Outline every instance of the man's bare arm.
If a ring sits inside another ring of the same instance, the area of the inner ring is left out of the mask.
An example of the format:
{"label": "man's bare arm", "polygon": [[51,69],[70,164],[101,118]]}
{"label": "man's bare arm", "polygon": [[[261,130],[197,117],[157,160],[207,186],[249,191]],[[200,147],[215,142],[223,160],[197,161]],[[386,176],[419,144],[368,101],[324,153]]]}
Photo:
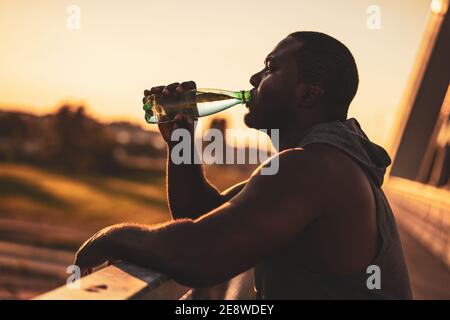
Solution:
{"label": "man's bare arm", "polygon": [[280,168],[278,175],[266,176],[256,172],[242,191],[228,202],[196,220],[186,219],[177,221],[158,227],[135,225],[115,226],[116,230],[106,230],[104,237],[100,233],[82,247],[77,255],[76,263],[85,269],[111,258],[122,259],[152,268],[167,274],[181,283],[195,287],[212,285],[230,278],[250,268],[272,253],[286,245],[301,233],[304,228],[321,215],[324,193],[318,194],[317,189],[322,187],[320,175],[324,170],[310,157],[304,156],[302,151],[291,151],[278,155]]}
{"label": "man's bare arm", "polygon": [[195,219],[212,210],[218,207],[239,193],[245,185],[246,181],[237,184],[221,193],[206,178],[202,164],[183,164],[175,165],[170,159],[171,148],[169,147],[168,151],[167,170],[167,196],[171,212],[173,219],[179,219],[186,218]]}
{"label": "man's bare arm", "polygon": [[[195,219],[215,208],[221,205],[230,199],[230,195],[234,195],[243,188],[242,186],[234,188],[224,193],[220,193],[206,178],[203,170],[203,166],[194,162],[194,153],[199,154],[194,142],[195,133],[194,120],[190,118],[178,115],[173,122],[159,124],[158,126],[162,135],[168,146],[167,163],[167,197],[170,209],[173,219],[179,219],[186,218]],[[171,140],[172,132],[177,129],[185,129],[190,133],[191,139],[191,164],[174,164],[171,160],[172,149],[176,143]],[[154,87],[150,90],[144,90],[144,101],[148,96],[152,94],[175,95],[186,90],[196,89],[196,84],[192,81],[180,83],[175,83],[165,86]]]}

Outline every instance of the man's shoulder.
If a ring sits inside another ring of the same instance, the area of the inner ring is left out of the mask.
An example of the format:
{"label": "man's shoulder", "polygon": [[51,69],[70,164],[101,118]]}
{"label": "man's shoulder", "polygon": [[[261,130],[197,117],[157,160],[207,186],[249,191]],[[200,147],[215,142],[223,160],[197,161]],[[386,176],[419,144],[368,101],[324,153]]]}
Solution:
{"label": "man's shoulder", "polygon": [[[260,210],[270,211],[268,208],[275,206],[277,212],[283,211],[286,214],[296,216],[298,215],[294,213],[302,212],[303,217],[311,221],[320,215],[325,211],[325,207],[334,202],[336,185],[331,184],[329,178],[331,168],[312,151],[304,149],[297,148],[283,151],[274,155],[258,168],[252,175],[240,196],[236,201],[247,204],[251,203]],[[264,166],[274,167],[278,166],[278,171],[274,174],[266,175],[263,171]]]}
{"label": "man's shoulder", "polygon": [[[331,146],[320,144],[315,144],[302,148],[294,148],[285,150],[276,154],[260,166],[252,175],[251,180],[266,180],[270,186],[270,189],[282,191],[289,190],[294,192],[307,194],[311,196],[320,194],[323,199],[328,198],[332,200],[336,197],[351,193],[361,185],[367,183],[365,175],[359,166],[348,156],[341,151]],[[277,173],[271,175],[265,175],[262,169],[266,167],[278,167]]]}
{"label": "man's shoulder", "polygon": [[296,167],[302,171],[302,173],[322,173],[319,175],[325,178],[345,175],[345,176],[349,177],[356,171],[361,172],[361,169],[357,163],[348,155],[343,151],[331,145],[320,143],[316,143],[314,144],[308,145],[303,148],[292,148],[279,153],[280,163],[284,163],[286,167],[286,170],[292,170]]}
{"label": "man's shoulder", "polygon": [[337,169],[333,162],[333,157],[332,150],[320,146],[308,148],[293,148],[282,151],[276,154],[263,163],[251,176],[264,175],[263,168],[273,167],[277,167],[277,171],[272,175],[275,177],[291,179],[301,176],[303,180],[308,179],[318,179],[323,177]]}
{"label": "man's shoulder", "polygon": [[350,200],[359,197],[366,198],[368,194],[372,195],[372,192],[367,175],[359,164],[350,156],[343,151],[331,145],[318,143],[309,145],[300,150],[300,148],[287,150],[286,157],[286,167],[293,169],[295,162],[301,163],[299,171],[300,175],[304,176],[313,189],[320,192],[324,198],[331,201],[342,200]]}
{"label": "man's shoulder", "polygon": [[334,167],[330,166],[330,162],[322,157],[315,151],[307,149],[297,148],[293,148],[277,153],[262,164],[258,169],[254,171],[249,180],[250,184],[260,184],[269,187],[265,190],[258,189],[262,192],[271,192],[275,191],[287,194],[299,194],[311,196],[319,191],[324,191],[330,187],[329,180],[333,173]]}

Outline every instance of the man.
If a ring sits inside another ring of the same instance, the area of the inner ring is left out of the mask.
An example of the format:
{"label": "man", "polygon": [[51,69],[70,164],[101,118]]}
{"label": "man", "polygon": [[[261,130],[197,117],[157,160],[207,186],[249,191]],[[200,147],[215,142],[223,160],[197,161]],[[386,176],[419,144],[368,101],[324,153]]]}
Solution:
{"label": "man", "polygon": [[[159,226],[122,224],[103,229],[86,242],[77,253],[76,262],[84,272],[108,260],[122,259],[163,272],[183,284],[193,287],[202,287],[220,283],[251,268],[255,267],[255,284],[258,298],[277,299],[369,299],[382,298],[409,299],[411,295],[408,276],[394,218],[381,188],[384,173],[391,160],[384,149],[370,142],[355,119],[347,120],[347,110],[358,88],[358,72],[353,56],[344,45],[332,37],[316,32],[296,32],[281,41],[267,57],[263,69],[251,77],[252,97],[245,119],[246,126],[258,129],[279,129],[281,151],[255,171],[248,180],[220,193],[205,179],[200,165],[175,165],[168,160],[168,195],[171,212],[175,221]],[[175,123],[159,125],[170,150],[174,146],[169,137],[174,129],[181,127],[193,130],[192,121],[179,117]],[[168,95],[194,88],[193,81],[145,90],[145,95],[160,93]],[[270,165],[272,161],[278,161],[279,169],[276,175],[261,175],[261,168]],[[375,270],[377,279],[368,279],[373,275],[366,270]]]}

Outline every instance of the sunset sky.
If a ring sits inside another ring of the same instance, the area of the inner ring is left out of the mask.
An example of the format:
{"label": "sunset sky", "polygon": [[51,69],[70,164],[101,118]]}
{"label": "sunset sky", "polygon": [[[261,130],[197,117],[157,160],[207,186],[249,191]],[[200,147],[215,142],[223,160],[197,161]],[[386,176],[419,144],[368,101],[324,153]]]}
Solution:
{"label": "sunset sky", "polygon": [[[0,104],[2,108],[28,110],[41,113],[52,111],[64,101],[73,101],[87,105],[89,113],[104,120],[121,119],[131,120],[146,126],[142,109],[142,93],[145,88],[176,81],[195,80],[198,86],[228,89],[250,89],[249,77],[263,66],[264,58],[282,38],[293,31],[304,30],[322,31],[336,37],[346,44],[354,54],[360,70],[360,89],[350,109],[350,115],[358,118],[368,134],[375,141],[384,145],[393,118],[402,95],[430,13],[430,0],[276,0],[240,0],[214,1],[210,0],[168,1],[39,0],[1,0],[0,5]],[[381,30],[370,30],[366,25],[368,17],[367,8],[371,5],[378,5],[381,10]],[[66,11],[69,5],[78,5],[81,10],[80,30],[71,30],[66,25],[69,15]],[[242,117],[246,110],[237,107],[224,113],[233,119],[233,126],[243,127]]]}

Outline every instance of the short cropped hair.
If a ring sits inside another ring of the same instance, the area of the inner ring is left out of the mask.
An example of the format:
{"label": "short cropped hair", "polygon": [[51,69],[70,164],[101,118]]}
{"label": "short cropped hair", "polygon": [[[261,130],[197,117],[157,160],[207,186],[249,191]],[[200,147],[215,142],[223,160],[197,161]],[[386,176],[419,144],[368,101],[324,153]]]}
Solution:
{"label": "short cropped hair", "polygon": [[358,69],[354,57],[348,48],[338,40],[324,33],[308,31],[302,31],[293,33],[288,36],[299,40],[303,44],[296,54],[296,58],[299,71],[299,78],[300,80],[321,85],[324,91],[324,99],[327,106],[331,108],[329,114],[334,118],[341,120],[346,119],[349,106],[357,91],[359,82]]}

